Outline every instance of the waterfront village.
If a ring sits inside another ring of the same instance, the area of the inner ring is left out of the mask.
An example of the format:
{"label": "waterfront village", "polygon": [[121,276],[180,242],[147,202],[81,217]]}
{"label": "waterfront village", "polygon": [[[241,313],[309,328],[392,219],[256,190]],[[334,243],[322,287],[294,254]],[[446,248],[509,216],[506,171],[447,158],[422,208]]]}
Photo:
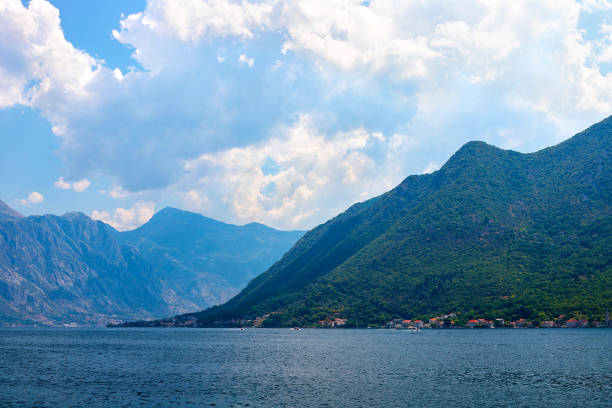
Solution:
{"label": "waterfront village", "polygon": [[502,318],[497,318],[493,320],[480,319],[470,319],[462,325],[456,324],[457,313],[451,313],[445,315],[432,318],[427,321],[419,320],[394,319],[388,322],[385,326],[386,328],[401,329],[443,328],[457,328],[461,327],[470,328],[531,328],[535,327],[548,328],[577,328],[600,327],[612,327],[612,322],[609,317],[609,312],[606,316],[606,320],[602,321],[591,321],[582,317],[569,317],[565,315],[560,315],[556,318],[552,320],[544,320],[536,324],[523,318],[513,321],[508,321]]}
{"label": "waterfront village", "polygon": [[[546,328],[577,328],[600,327],[612,327],[612,322],[608,312],[606,315],[606,320],[602,321],[595,320],[591,321],[581,316],[571,317],[564,315],[560,315],[556,318],[552,320],[544,320],[536,324],[523,318],[513,321],[508,321],[502,318],[497,318],[493,320],[480,319],[470,319],[462,325],[456,322],[457,318],[457,313],[451,313],[425,320],[392,319],[383,328],[396,329],[415,329],[438,328],[529,328],[537,327]],[[347,319],[335,317],[322,321],[318,321],[318,327],[329,328],[341,327],[346,325]]]}
{"label": "waterfront village", "polygon": [[[579,315],[573,316],[561,315],[551,320],[545,320],[538,322],[529,321],[523,318],[512,321],[501,318],[490,320],[481,318],[467,320],[459,318],[458,313],[451,313],[424,320],[414,320],[398,318],[391,320],[382,326],[370,326],[374,328],[400,329],[436,329],[459,328],[576,328],[593,328],[612,327],[612,321],[608,312],[604,321],[595,320],[589,321],[586,317]],[[267,314],[253,320],[243,319],[237,319],[215,322],[215,325],[237,327],[264,327],[263,323],[271,314]],[[193,316],[178,316],[174,318],[164,319],[158,322],[159,326],[166,327],[193,327],[197,325],[197,319]],[[335,316],[318,322],[311,327],[327,328],[338,328],[349,327],[348,319]]]}
{"label": "waterfront village", "polygon": [[[577,328],[600,327],[612,327],[612,322],[608,312],[606,315],[606,319],[602,321],[595,320],[591,321],[582,316],[569,317],[563,314],[552,320],[547,320],[541,321],[537,324],[523,318],[513,321],[497,318],[493,320],[480,319],[470,319],[462,325],[457,322],[457,313],[451,313],[425,320],[393,319],[386,324],[383,328],[396,329],[415,329],[438,328],[530,328],[538,327],[545,328]],[[316,327],[329,328],[338,328],[347,325],[347,319],[336,317],[325,320],[319,321]]]}

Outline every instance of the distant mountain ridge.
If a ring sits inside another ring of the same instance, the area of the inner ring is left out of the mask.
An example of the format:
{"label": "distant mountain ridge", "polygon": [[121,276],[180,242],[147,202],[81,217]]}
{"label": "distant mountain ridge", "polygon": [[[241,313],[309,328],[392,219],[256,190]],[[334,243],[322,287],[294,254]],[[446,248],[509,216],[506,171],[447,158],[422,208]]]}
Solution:
{"label": "distant mountain ridge", "polygon": [[[319,321],[334,317],[348,318],[347,325],[381,324],[393,318],[428,317],[457,310],[464,317],[549,319],[557,314],[578,314],[601,319],[612,303],[612,121],[610,117],[560,144],[528,155],[500,149],[482,142],[469,142],[456,152],[440,170],[431,174],[408,177],[394,189],[376,198],[351,206],[348,210],[308,232],[276,263],[225,304],[197,313],[177,317],[174,322],[195,319],[198,326],[235,325],[259,317],[263,325],[276,326],[312,325]],[[157,325],[163,322],[140,322],[133,325]]]}
{"label": "distant mountain ridge", "polygon": [[69,213],[63,216],[46,215],[21,218],[9,218],[0,220],[0,319],[3,323],[34,324],[58,324],[67,323],[94,324],[100,320],[104,321],[142,315],[151,317],[172,310],[163,299],[160,284],[154,280],[150,266],[144,262],[132,248],[120,245],[115,238],[111,227],[79,213]]}
{"label": "distant mountain ridge", "polygon": [[[84,214],[75,212],[61,216],[49,215],[24,217],[0,202],[0,324],[47,324],[51,325],[76,324],[98,325],[120,320],[152,318],[195,310],[222,302],[232,296],[254,276],[263,271],[283,254],[302,234],[298,231],[278,231],[262,225],[254,227],[250,224],[242,227],[219,222],[194,213],[168,208],[157,213],[150,221],[134,231],[118,232],[108,225],[91,219]],[[237,260],[237,249],[249,255]]]}
{"label": "distant mountain ridge", "polygon": [[4,201],[0,200],[0,217],[4,217],[2,216],[8,217],[23,218],[23,215],[14,210],[3,202]]}
{"label": "distant mountain ridge", "polygon": [[135,230],[119,233],[119,240],[138,249],[139,253],[155,266],[159,276],[176,288],[181,288],[182,301],[189,300],[192,304],[189,310],[198,310],[197,304],[219,304],[233,296],[252,279],[264,271],[279,258],[303,235],[303,231],[279,231],[261,224],[253,223],[240,226],[225,223],[194,213],[166,207],[153,216],[148,222]]}

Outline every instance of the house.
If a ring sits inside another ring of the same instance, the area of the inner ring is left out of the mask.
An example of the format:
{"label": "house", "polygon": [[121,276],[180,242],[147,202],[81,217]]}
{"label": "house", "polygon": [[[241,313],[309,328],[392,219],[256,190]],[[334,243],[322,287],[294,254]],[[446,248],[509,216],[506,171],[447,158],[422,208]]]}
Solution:
{"label": "house", "polygon": [[466,325],[469,328],[479,327],[482,328],[494,328],[494,326],[493,322],[485,319],[479,318],[481,319],[473,319],[468,321]]}
{"label": "house", "polygon": [[540,327],[545,328],[551,328],[555,327],[555,322],[553,321],[544,321],[540,322]]}
{"label": "house", "polygon": [[400,329],[403,325],[404,320],[400,319],[392,319],[387,325],[387,327],[392,328]]}
{"label": "house", "polygon": [[517,319],[515,327],[519,328],[532,327],[533,325],[533,323],[528,321],[527,322],[525,318],[524,320],[523,318],[518,320]]}
{"label": "house", "polygon": [[572,319],[567,320],[565,324],[565,327],[568,328],[575,328],[578,326],[578,322],[576,319],[570,318]]}
{"label": "house", "polygon": [[579,319],[577,323],[577,327],[582,328],[590,327],[589,326],[589,321],[586,319]]}
{"label": "house", "polygon": [[328,319],[324,321],[319,321],[319,325],[320,323],[322,327],[331,327],[331,328],[343,326],[346,324],[347,319],[339,318],[336,318],[332,319]]}
{"label": "house", "polygon": [[424,326],[424,324],[422,320],[415,320],[413,323],[413,327],[419,328],[423,328]]}

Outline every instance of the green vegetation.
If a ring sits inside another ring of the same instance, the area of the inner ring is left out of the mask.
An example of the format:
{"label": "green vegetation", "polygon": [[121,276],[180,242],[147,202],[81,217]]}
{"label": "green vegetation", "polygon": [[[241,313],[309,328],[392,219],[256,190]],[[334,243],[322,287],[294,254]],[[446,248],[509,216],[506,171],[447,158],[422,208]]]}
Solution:
{"label": "green vegetation", "polygon": [[481,142],[470,142],[460,149],[439,171],[428,175],[410,176],[394,189],[374,199],[354,205],[345,212],[307,233],[281,260],[255,279],[239,294],[225,304],[191,315],[203,326],[226,325],[234,319],[250,319],[272,313],[262,324],[270,326],[307,326],[332,316],[347,317],[347,327],[383,324],[395,317],[425,318],[453,311],[461,312],[462,321],[474,317],[543,320],[562,314],[582,314],[592,319],[602,319],[607,309],[612,309],[612,162],[612,117],[560,144],[529,155],[502,150]]}

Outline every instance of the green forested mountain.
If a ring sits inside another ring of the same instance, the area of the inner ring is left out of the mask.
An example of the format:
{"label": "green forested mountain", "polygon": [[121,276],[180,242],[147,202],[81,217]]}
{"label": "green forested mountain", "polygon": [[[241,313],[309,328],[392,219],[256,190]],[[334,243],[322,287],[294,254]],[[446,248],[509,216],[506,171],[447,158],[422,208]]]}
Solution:
{"label": "green forested mountain", "polygon": [[196,318],[201,326],[227,325],[236,319],[250,319],[270,313],[263,325],[278,326],[308,325],[332,316],[348,318],[348,325],[381,324],[395,317],[422,317],[454,311],[466,317],[546,319],[559,314],[584,314],[592,318],[601,318],[607,309],[612,309],[612,121],[612,116],[559,145],[529,154],[503,150],[482,142],[471,142],[462,147],[438,172],[408,177],[394,189],[378,197],[352,206],[345,212],[308,232],[280,261],[249,283],[245,289],[225,304],[181,318]]}

